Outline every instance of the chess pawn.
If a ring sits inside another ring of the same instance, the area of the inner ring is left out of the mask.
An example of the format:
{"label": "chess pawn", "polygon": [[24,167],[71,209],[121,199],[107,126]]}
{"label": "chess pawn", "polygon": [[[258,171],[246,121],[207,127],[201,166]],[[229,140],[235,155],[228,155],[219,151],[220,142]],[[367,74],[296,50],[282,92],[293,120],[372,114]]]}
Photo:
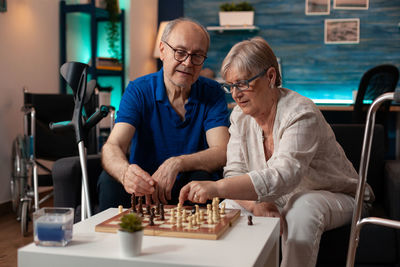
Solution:
{"label": "chess pawn", "polygon": [[183,210],[182,213],[182,218],[183,222],[186,222],[187,218],[187,215],[186,210]]}
{"label": "chess pawn", "polygon": [[195,207],[196,213],[199,213],[199,205],[196,204]]}
{"label": "chess pawn", "polygon": [[179,228],[182,228],[182,217],[178,217],[177,220],[177,224],[175,225]]}
{"label": "chess pawn", "polygon": [[221,214],[225,214],[225,204],[227,203],[223,202],[221,204],[221,213],[220,211]]}
{"label": "chess pawn", "polygon": [[211,212],[211,204],[207,204],[207,215],[210,210]]}
{"label": "chess pawn", "polygon": [[209,224],[213,224],[213,222],[212,218],[211,213],[208,213],[207,219],[207,223]]}
{"label": "chess pawn", "polygon": [[174,209],[171,209],[171,213],[170,220],[171,223],[175,223],[176,222],[175,213]]}
{"label": "chess pawn", "polygon": [[216,210],[215,212],[214,210],[212,218],[214,222],[218,222],[219,220]]}
{"label": "chess pawn", "polygon": [[205,220],[204,219],[204,211],[202,210],[200,210],[200,216],[199,214],[200,220],[201,221]]}
{"label": "chess pawn", "polygon": [[195,216],[197,226],[198,225],[200,225],[200,213],[196,213]]}

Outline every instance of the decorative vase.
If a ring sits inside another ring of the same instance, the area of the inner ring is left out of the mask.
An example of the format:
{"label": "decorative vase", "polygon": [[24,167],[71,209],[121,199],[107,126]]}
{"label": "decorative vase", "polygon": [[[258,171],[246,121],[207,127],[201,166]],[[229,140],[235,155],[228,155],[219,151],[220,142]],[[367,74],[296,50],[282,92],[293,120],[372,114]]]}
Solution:
{"label": "decorative vase", "polygon": [[120,252],[122,256],[131,257],[135,257],[140,255],[142,246],[143,235],[143,231],[129,232],[121,230],[118,230],[119,241],[120,247]]}
{"label": "decorative vase", "polygon": [[219,20],[220,26],[249,26],[254,25],[254,11],[230,11],[224,12],[226,11],[223,11],[219,12]]}

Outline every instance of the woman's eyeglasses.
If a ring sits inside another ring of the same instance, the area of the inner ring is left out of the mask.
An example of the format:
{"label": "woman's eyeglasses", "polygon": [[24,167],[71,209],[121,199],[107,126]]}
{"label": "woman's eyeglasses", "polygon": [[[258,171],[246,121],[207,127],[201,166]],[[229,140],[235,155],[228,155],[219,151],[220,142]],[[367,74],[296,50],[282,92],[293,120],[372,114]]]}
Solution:
{"label": "woman's eyeglasses", "polygon": [[228,93],[232,93],[234,88],[238,89],[240,91],[238,92],[244,91],[249,89],[249,83],[258,78],[262,76],[266,73],[267,69],[265,69],[255,76],[247,80],[240,81],[236,83],[232,84],[223,83],[221,84],[220,85],[225,92]]}

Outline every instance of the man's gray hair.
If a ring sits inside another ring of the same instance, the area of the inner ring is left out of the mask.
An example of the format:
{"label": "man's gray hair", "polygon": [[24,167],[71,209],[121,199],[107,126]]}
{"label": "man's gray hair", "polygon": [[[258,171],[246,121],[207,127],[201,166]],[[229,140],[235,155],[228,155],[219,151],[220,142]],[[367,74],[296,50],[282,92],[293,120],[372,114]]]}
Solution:
{"label": "man's gray hair", "polygon": [[227,74],[230,69],[234,69],[238,72],[243,73],[250,76],[259,74],[263,70],[268,70],[271,66],[275,68],[277,75],[275,83],[275,87],[280,87],[282,82],[277,59],[274,53],[269,45],[263,38],[259,37],[254,37],[254,38],[240,42],[234,45],[229,52],[225,58],[222,64],[221,69],[221,76],[225,79]]}
{"label": "man's gray hair", "polygon": [[166,26],[162,35],[161,40],[162,41],[167,42],[169,38],[169,36],[177,24],[181,23],[182,22],[189,22],[193,23],[199,27],[204,34],[206,38],[207,42],[206,52],[208,51],[210,44],[210,37],[208,32],[205,27],[198,22],[192,19],[186,18],[178,18],[169,22]]}

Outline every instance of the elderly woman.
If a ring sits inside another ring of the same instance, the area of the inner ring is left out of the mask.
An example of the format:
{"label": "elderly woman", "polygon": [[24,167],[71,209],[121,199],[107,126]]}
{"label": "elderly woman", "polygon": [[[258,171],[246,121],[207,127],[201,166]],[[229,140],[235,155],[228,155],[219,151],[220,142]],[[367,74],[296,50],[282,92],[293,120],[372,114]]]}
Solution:
{"label": "elderly woman", "polygon": [[[227,83],[223,85],[224,90],[231,93],[237,105],[233,110],[231,116],[230,137],[227,153],[227,163],[224,169],[224,179],[214,182],[208,181],[188,183],[180,192],[180,203],[187,199],[200,203],[217,196],[223,198],[236,200],[235,204],[239,204],[256,216],[276,216],[281,218],[282,246],[282,266],[315,266],[318,253],[320,238],[324,231],[347,224],[351,221],[358,175],[342,149],[336,140],[333,132],[318,109],[312,101],[289,89],[281,88],[281,80],[277,60],[268,43],[259,37],[237,43],[224,59],[221,70],[222,76]],[[366,201],[373,201],[373,193],[368,186],[366,194]]]}

